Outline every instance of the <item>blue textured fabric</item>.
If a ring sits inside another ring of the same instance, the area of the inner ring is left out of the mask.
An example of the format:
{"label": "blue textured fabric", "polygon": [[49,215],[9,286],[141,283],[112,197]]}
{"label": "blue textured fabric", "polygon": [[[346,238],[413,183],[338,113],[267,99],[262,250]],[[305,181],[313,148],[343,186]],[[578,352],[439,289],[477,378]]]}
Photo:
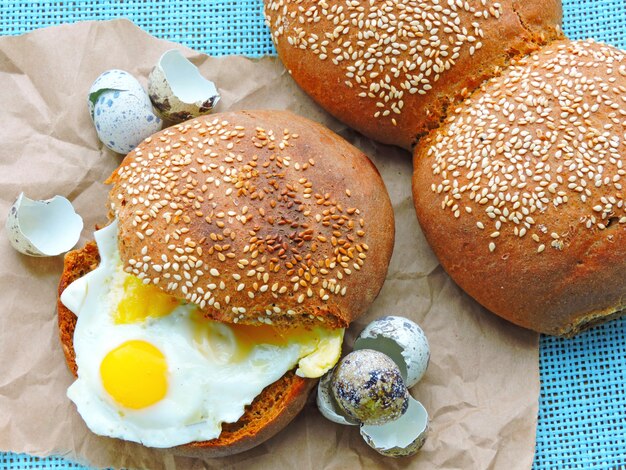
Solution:
{"label": "blue textured fabric", "polygon": [[626,442],[625,438],[626,420],[626,317],[585,332],[572,339],[567,340],[545,337],[541,338],[540,360],[541,384],[540,406],[537,433],[537,446],[534,466],[536,470],[553,469],[626,469]]}
{"label": "blue textured fabric", "polygon": [[[563,469],[626,469],[626,319],[621,319],[593,329],[570,340],[542,337],[540,343],[540,364],[541,388],[534,470]],[[177,42],[211,55],[238,54],[255,57],[276,53],[262,18],[262,0],[169,1],[165,0],[139,1],[47,1],[33,2],[0,0],[0,35],[15,35],[46,26],[85,20],[100,20],[125,17],[155,36]],[[573,39],[591,37],[626,49],[626,0],[563,0],[565,32]],[[0,469],[81,469],[86,468],[60,458],[40,459],[22,454],[0,453]]]}
{"label": "blue textured fabric", "polygon": [[147,32],[157,37],[180,43],[199,51],[212,55],[237,54],[256,57],[268,54],[276,54],[269,33],[263,21],[262,8],[262,0],[181,0],[177,1],[157,0],[123,0],[26,1],[0,0],[0,34],[4,35],[25,33],[34,29],[48,26],[87,20],[105,20],[117,18],[128,18]]}

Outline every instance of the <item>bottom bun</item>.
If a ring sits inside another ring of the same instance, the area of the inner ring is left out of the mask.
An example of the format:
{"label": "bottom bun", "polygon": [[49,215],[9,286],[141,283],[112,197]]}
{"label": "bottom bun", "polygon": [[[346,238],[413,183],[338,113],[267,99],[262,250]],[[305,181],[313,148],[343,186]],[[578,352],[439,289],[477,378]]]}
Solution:
{"label": "bottom bun", "polygon": [[[185,455],[208,457],[218,457],[231,455],[251,449],[273,436],[286,426],[303,408],[311,391],[316,383],[317,379],[308,379],[297,376],[292,369],[278,380],[265,388],[246,409],[243,416],[235,423],[224,423],[219,437],[210,441],[194,442],[174,448]],[[95,242],[89,242],[81,249],[68,252],[65,257],[63,271],[58,290],[57,308],[60,337],[67,364],[73,375],[77,377],[77,367],[73,345],[73,338],[77,317],[60,302],[60,295],[68,285],[96,268],[101,260]]]}

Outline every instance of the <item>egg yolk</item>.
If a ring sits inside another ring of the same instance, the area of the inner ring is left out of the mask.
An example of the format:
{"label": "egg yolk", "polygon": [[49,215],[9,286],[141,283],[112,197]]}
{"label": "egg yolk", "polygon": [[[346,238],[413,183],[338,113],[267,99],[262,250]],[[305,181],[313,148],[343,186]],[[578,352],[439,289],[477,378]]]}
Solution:
{"label": "egg yolk", "polygon": [[180,304],[179,301],[156,286],[144,284],[141,279],[129,274],[124,281],[124,292],[122,300],[119,302],[114,319],[115,323],[120,324],[137,323],[145,321],[149,317],[154,318],[163,317],[169,314]]}
{"label": "egg yolk", "polygon": [[108,394],[119,404],[129,409],[141,409],[156,403],[166,396],[167,386],[167,366],[165,358],[162,352],[150,343],[140,340],[132,340],[124,343],[108,353],[104,358],[100,367],[100,372],[103,385]]}

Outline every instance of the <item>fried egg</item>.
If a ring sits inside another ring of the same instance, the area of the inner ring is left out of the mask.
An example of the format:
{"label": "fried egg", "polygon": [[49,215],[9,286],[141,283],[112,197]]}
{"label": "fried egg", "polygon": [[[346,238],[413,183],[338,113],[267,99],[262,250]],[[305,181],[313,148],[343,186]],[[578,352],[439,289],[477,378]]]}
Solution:
{"label": "fried egg", "polygon": [[79,377],[69,388],[67,393],[89,428],[97,434],[141,443],[146,446],[165,448],[219,437],[222,423],[237,422],[246,408],[263,389],[298,365],[297,374],[306,377],[319,377],[336,363],[340,356],[343,331],[318,327],[311,330],[299,329],[283,333],[267,325],[249,326],[221,323],[204,318],[195,305],[178,300],[153,285],[148,285],[124,271],[117,246],[117,222],[94,233],[101,259],[99,267],[69,285],[60,297],[63,304],[78,316],[73,342]]}

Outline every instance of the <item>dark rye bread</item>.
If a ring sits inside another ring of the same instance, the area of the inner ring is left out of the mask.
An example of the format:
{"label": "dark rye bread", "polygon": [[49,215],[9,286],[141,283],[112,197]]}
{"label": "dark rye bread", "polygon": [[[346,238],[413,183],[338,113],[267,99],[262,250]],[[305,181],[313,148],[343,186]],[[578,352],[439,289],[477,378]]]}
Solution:
{"label": "dark rye bread", "polygon": [[[209,441],[195,442],[177,447],[179,451],[187,455],[201,455],[205,457],[220,457],[242,452],[256,446],[273,436],[289,423],[300,411],[305,404],[309,393],[318,380],[301,378],[290,371],[277,381],[265,388],[246,409],[244,415],[235,423],[223,423],[221,437]],[[89,242],[81,249],[68,252],[64,260],[64,268],[58,290],[59,297],[64,289],[75,280],[83,276],[97,267],[100,260],[95,242]],[[72,312],[63,305],[59,298],[57,301],[58,321],[61,341],[67,364],[73,375],[77,377],[77,368],[73,343],[73,336],[77,318]]]}
{"label": "dark rye bread", "polygon": [[127,271],[199,306],[207,316],[220,321],[251,324],[267,323],[277,327],[326,325],[331,328],[345,327],[367,310],[383,285],[394,243],[394,220],[392,206],[384,184],[374,165],[362,152],[322,125],[285,111],[246,111],[218,114],[188,121],[157,133],[130,152],[108,182],[114,183],[110,193],[111,211],[118,218],[120,255]]}
{"label": "dark rye bread", "polygon": [[265,0],[265,15],[278,53],[286,68],[302,89],[335,117],[373,139],[410,149],[418,138],[439,125],[446,115],[447,108],[459,102],[486,79],[494,76],[514,58],[526,55],[552,40],[562,38],[560,0],[440,1],[391,0],[371,1]]}
{"label": "dark rye bread", "polygon": [[514,62],[502,75],[486,83],[465,102],[454,109],[442,127],[421,141],[414,151],[413,196],[420,225],[443,267],[461,287],[489,310],[525,328],[553,335],[572,335],[587,327],[621,314],[626,305],[626,208],[624,188],[626,170],[626,53],[610,46],[587,41],[574,42],[558,41],[527,57]]}

